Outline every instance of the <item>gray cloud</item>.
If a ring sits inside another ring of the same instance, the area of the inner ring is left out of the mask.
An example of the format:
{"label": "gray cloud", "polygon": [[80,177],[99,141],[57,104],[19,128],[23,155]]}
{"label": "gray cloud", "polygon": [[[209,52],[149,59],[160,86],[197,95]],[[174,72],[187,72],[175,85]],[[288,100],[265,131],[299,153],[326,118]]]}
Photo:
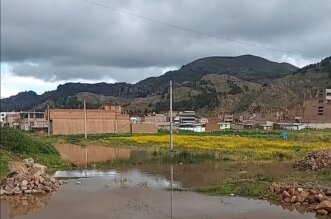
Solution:
{"label": "gray cloud", "polygon": [[[14,73],[21,76],[31,76],[49,81],[77,79],[98,79],[109,78],[118,81],[134,82],[149,76],[159,75],[167,68],[180,66],[201,57],[216,55],[233,55],[250,54],[259,55],[275,61],[291,61],[295,64],[312,62],[329,55],[331,51],[331,5],[328,1],[320,0],[315,1],[305,0],[253,0],[249,1],[243,0],[208,0],[200,1],[183,0],[179,1],[173,0],[141,0],[119,1],[98,0],[98,2],[148,17],[211,34],[292,52],[301,55],[286,54],[212,38],[146,21],[91,4],[81,0],[53,0],[49,1],[39,0],[32,0],[28,2],[20,0],[2,0],[1,5],[1,46],[2,62],[6,62],[12,65]],[[25,63],[34,63],[38,65],[31,65]]]}

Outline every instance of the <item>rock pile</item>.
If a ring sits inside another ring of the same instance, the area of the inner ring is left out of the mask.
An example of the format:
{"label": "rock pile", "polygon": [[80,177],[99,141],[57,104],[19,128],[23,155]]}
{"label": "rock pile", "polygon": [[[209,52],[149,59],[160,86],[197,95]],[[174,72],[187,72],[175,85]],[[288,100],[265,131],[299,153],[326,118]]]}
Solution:
{"label": "rock pile", "polygon": [[318,186],[309,185],[303,186],[298,184],[294,184],[290,185],[283,183],[278,183],[274,182],[270,187],[270,191],[277,196],[278,199],[281,203],[292,204],[299,207],[305,207],[306,212],[315,212],[319,215],[331,215],[331,189]]}
{"label": "rock pile", "polygon": [[20,162],[11,162],[9,165],[10,172],[7,177],[1,180],[0,187],[0,196],[9,195],[33,194],[42,193],[47,193],[57,191],[59,187],[62,183],[62,181],[57,180],[46,173],[47,167],[37,163],[34,163],[34,160],[32,158],[28,158]]}
{"label": "rock pile", "polygon": [[327,168],[331,168],[331,150],[326,150],[328,151],[318,151],[310,153],[303,159],[296,162],[293,166],[294,168],[298,168],[300,170],[311,170],[316,171],[320,169]]}

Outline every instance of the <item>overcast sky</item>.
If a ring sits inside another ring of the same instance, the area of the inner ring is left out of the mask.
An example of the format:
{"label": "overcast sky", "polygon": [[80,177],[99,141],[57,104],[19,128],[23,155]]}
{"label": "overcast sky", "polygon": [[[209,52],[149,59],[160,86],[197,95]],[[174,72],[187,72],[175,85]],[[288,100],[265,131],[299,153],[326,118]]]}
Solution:
{"label": "overcast sky", "polygon": [[[196,59],[208,56],[234,56],[246,54],[258,55],[277,62],[288,62],[300,67],[331,55],[331,2],[327,0],[180,0],[89,0],[145,17],[205,33],[206,35],[193,33],[185,30],[151,22],[81,0],[1,0],[1,97],[7,97],[20,91],[33,90],[40,94],[47,90],[55,89],[58,84],[70,81],[91,83],[103,81],[110,82],[124,81],[133,83],[150,76],[158,76],[171,69],[175,69]],[[208,34],[261,46],[259,47],[209,37]],[[260,47],[266,47],[288,52],[278,52]]]}

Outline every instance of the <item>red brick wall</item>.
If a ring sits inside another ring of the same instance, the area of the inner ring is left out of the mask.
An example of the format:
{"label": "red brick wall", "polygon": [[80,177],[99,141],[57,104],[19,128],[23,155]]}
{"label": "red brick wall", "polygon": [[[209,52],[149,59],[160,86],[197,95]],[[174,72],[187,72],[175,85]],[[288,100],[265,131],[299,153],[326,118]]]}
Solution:
{"label": "red brick wall", "polygon": [[[331,104],[329,103],[321,102],[323,103],[318,103],[318,100],[310,100],[304,102],[304,119],[303,117],[304,122],[326,122],[330,123],[331,121]],[[323,115],[318,115],[318,107],[323,107]]]}
{"label": "red brick wall", "polygon": [[158,131],[158,127],[156,125],[152,124],[131,124],[131,132],[134,133],[157,133]]}
{"label": "red brick wall", "polygon": [[[130,124],[129,115],[116,113],[116,111],[112,110],[87,110],[87,134],[106,133],[130,133]],[[52,134],[84,134],[84,110],[78,109],[54,109],[50,111],[50,118],[52,121]]]}

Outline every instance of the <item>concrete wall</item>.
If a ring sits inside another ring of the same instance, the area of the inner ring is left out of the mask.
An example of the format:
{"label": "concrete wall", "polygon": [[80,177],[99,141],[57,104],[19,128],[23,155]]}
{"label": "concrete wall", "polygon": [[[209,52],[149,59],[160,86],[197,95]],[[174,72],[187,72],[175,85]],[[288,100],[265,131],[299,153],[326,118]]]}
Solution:
{"label": "concrete wall", "polygon": [[208,121],[210,122],[206,124],[206,128],[205,129],[207,132],[218,131],[220,130],[220,125],[216,123],[218,122],[216,121]]}
{"label": "concrete wall", "polygon": [[[87,110],[87,134],[108,133],[130,133],[130,124],[129,115],[123,114],[119,114],[114,110]],[[51,126],[52,134],[61,134],[65,135],[70,134],[84,134],[84,110],[80,109],[51,109],[50,112]]]}
{"label": "concrete wall", "polygon": [[306,126],[307,128],[318,129],[324,129],[331,128],[331,123],[307,123]]}
{"label": "concrete wall", "polygon": [[139,124],[131,124],[131,133],[157,133],[158,131],[158,126],[157,126],[154,124],[149,124],[139,123],[141,124],[137,123]]}

